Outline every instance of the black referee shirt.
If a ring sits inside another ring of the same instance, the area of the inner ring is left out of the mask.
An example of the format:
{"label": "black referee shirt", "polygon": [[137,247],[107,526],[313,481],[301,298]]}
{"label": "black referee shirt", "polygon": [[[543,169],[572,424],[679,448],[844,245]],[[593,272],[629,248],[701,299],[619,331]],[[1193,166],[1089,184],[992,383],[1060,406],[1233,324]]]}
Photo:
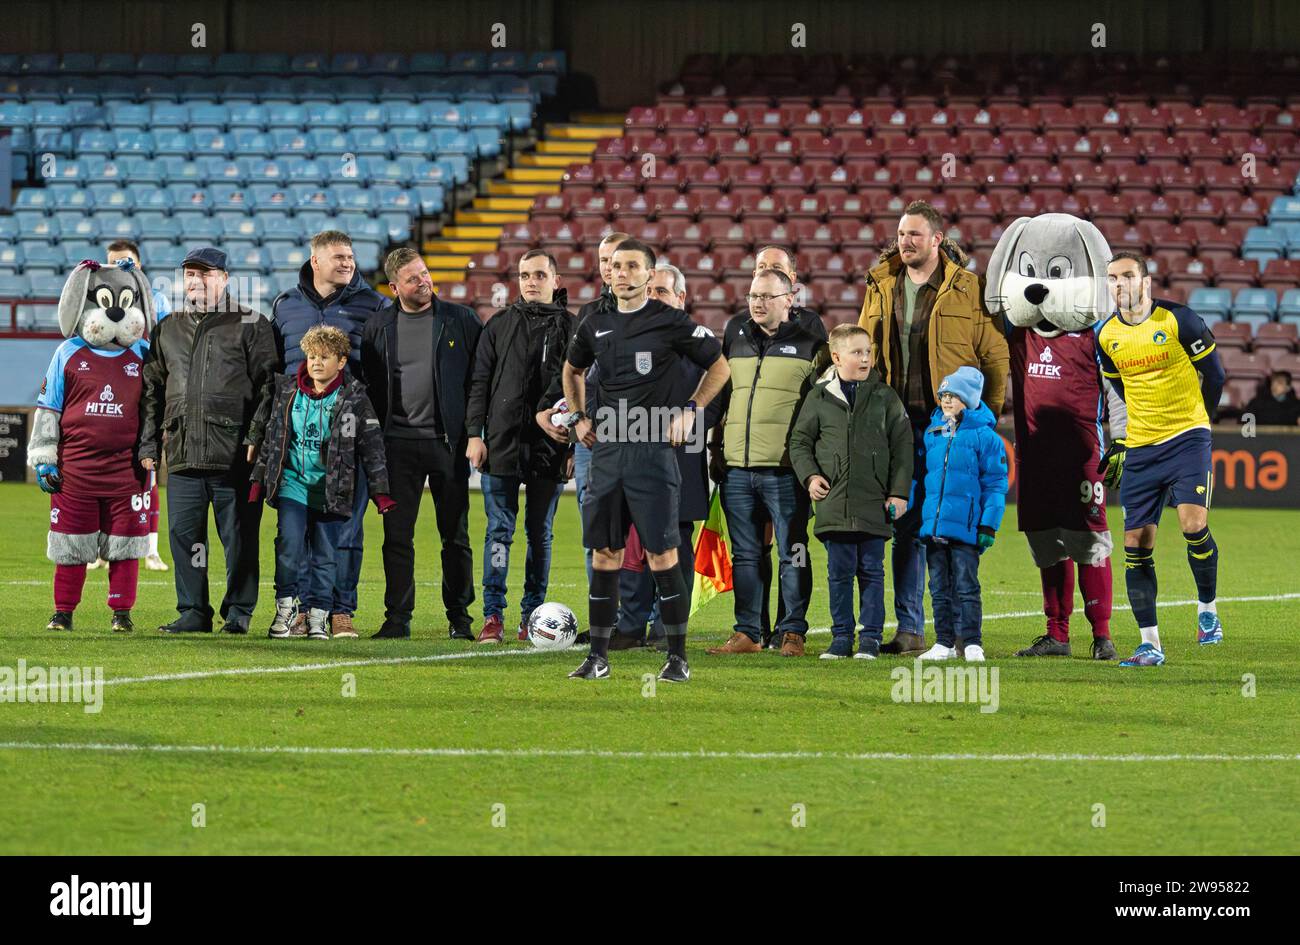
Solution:
{"label": "black referee shirt", "polygon": [[[625,401],[625,409],[685,406],[672,400],[676,368],[681,358],[687,358],[705,370],[721,356],[721,345],[711,330],[693,322],[685,312],[655,300],[649,300],[635,312],[599,311],[590,314],[575,330],[566,359],[573,367],[584,371],[594,363],[598,365],[597,399],[603,409],[620,409],[619,401]],[[592,418],[599,426],[599,418]]]}

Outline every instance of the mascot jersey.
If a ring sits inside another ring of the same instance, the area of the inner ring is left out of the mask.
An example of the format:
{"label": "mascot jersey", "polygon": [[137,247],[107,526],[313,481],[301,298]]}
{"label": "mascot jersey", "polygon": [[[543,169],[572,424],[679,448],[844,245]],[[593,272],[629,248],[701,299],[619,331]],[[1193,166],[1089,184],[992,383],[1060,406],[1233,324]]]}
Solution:
{"label": "mascot jersey", "polygon": [[1018,478],[1018,528],[1026,532],[1058,528],[1080,531],[1108,531],[1101,478],[1096,469],[1101,456],[1101,425],[1103,398],[1095,332],[1091,328],[1048,338],[1031,329],[1016,327],[1008,340],[1014,400],[1015,450]]}
{"label": "mascot jersey", "polygon": [[36,405],[60,413],[61,433],[58,464],[66,491],[88,496],[115,496],[141,492],[145,487],[145,474],[134,458],[139,435],[143,361],[149,342],[142,340],[125,349],[97,349],[78,336],[67,340],[55,351]]}

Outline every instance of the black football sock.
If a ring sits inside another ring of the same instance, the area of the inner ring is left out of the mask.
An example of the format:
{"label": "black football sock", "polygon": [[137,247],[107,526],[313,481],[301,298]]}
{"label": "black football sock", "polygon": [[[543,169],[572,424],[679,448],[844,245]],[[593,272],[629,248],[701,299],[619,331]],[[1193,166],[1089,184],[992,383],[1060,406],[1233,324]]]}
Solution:
{"label": "black football sock", "polygon": [[1157,581],[1152,549],[1125,546],[1125,573],[1128,596],[1133,613],[1139,627],[1155,627],[1157,623],[1156,611]]}
{"label": "black football sock", "polygon": [[1217,566],[1219,557],[1216,543],[1207,526],[1198,532],[1183,532],[1187,545],[1188,560],[1197,587],[1198,599],[1203,605],[1215,602],[1217,591]]}
{"label": "black football sock", "polygon": [[690,607],[685,582],[680,569],[675,566],[666,570],[652,572],[659,593],[660,615],[666,632],[669,654],[685,659],[686,654],[686,638]]}
{"label": "black football sock", "polygon": [[591,654],[607,658],[609,641],[617,624],[620,570],[609,571],[594,569],[589,588],[589,630],[591,642]]}

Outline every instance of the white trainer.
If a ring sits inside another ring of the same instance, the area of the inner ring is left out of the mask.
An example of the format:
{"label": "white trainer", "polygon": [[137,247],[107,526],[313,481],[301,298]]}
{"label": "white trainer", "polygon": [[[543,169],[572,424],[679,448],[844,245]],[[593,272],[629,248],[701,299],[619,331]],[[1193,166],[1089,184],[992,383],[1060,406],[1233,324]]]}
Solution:
{"label": "white trainer", "polygon": [[964,657],[967,662],[985,662],[985,654],[981,645],[971,644],[965,647],[964,653]]}
{"label": "white trainer", "polygon": [[917,658],[921,660],[936,661],[954,659],[958,656],[957,650],[953,647],[948,647],[936,642],[929,650],[923,653]]}
{"label": "white trainer", "polygon": [[276,599],[276,612],[268,632],[268,638],[283,639],[289,637],[292,624],[297,614],[297,608],[293,596]]}
{"label": "white trainer", "polygon": [[328,623],[329,612],[321,608],[310,608],[307,620],[308,629],[307,636],[310,639],[330,639],[330,634]]}

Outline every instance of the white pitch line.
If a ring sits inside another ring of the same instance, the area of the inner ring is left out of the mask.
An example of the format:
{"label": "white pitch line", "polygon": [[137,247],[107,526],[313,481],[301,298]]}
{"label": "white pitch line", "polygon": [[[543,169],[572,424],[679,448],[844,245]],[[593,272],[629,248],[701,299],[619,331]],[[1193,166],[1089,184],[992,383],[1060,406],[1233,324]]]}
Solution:
{"label": "white pitch line", "polygon": [[[102,685],[115,685],[193,680],[220,677],[249,676],[304,672],[376,665],[395,665],[409,663],[426,663],[474,658],[537,655],[548,651],[529,649],[472,650],[456,653],[406,657],[369,658],[266,667],[246,667],[106,679]],[[1275,595],[1261,595],[1217,598],[1221,602],[1252,602],[1300,599],[1300,591]],[[1041,616],[1041,611],[1019,611],[984,615],[983,620],[994,620]],[[1195,604],[1195,600],[1158,602],[1159,607],[1185,606]],[[829,628],[809,629],[809,635],[830,633]],[[47,687],[39,685],[25,687],[30,691]],[[1113,610],[1128,610],[1128,606],[1115,606]],[[886,628],[898,626],[895,622],[886,623]],[[7,693],[9,689],[0,689],[0,693]]]}
{"label": "white pitch line", "polygon": [[746,761],[795,760],[943,762],[1149,763],[1300,762],[1300,754],[1168,754],[978,753],[940,753],[767,751],[761,752],[707,750],[689,751],[632,751],[585,749],[422,748],[286,746],[173,745],[169,744],[0,742],[0,750],[69,751],[133,753],[358,756],[426,757],[439,758],[580,758],[626,760],[742,760]]}

